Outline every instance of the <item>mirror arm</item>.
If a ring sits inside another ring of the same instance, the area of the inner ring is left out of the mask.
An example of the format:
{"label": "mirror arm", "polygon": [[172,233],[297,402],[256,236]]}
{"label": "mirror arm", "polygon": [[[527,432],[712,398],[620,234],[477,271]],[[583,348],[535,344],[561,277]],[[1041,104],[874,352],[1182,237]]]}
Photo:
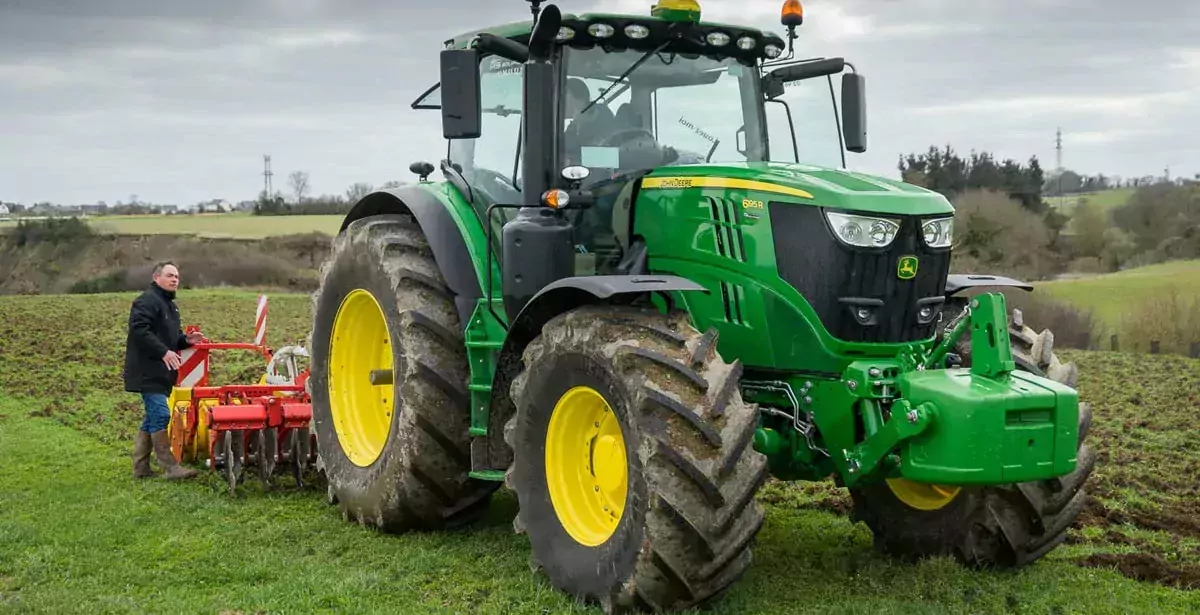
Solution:
{"label": "mirror arm", "polygon": [[530,51],[527,46],[515,41],[488,33],[481,33],[475,37],[475,47],[481,50],[518,63],[525,63],[528,59]]}

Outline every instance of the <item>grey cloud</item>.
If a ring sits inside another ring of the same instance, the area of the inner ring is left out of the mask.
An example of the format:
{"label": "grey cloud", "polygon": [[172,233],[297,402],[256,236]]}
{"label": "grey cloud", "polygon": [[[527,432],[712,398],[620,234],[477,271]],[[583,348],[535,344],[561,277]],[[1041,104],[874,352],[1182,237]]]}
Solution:
{"label": "grey cloud", "polygon": [[[0,0],[0,200],[113,201],[133,195],[159,202],[189,203],[208,198],[251,199],[261,186],[261,154],[273,154],[277,188],[291,169],[308,170],[316,192],[339,192],[352,182],[408,179],[407,163],[417,159],[436,160],[444,151],[435,113],[411,111],[407,105],[437,78],[437,50],[444,39],[477,26],[527,19],[528,3],[517,0],[454,2],[291,0],[205,2]],[[1130,175],[1159,172],[1167,163],[1180,172],[1200,173],[1200,121],[1200,10],[1196,4],[1158,0],[1137,3],[1022,0],[967,2],[948,0],[810,0],[799,44],[801,55],[846,55],[868,78],[871,152],[848,158],[853,167],[894,176],[897,155],[945,142],[1024,160],[1033,154],[1052,167],[1054,129],[1064,127],[1068,164],[1083,171]],[[708,17],[744,21],[779,32],[776,1],[700,0]],[[610,8],[645,13],[653,0],[563,0],[562,9],[573,12]]]}

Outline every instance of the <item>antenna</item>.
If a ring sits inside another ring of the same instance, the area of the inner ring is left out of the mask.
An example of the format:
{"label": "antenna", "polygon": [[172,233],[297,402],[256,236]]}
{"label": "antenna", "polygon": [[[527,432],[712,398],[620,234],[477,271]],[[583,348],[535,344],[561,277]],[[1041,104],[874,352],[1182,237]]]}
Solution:
{"label": "antenna", "polygon": [[540,4],[545,0],[525,0],[531,4],[531,10],[533,17],[534,21],[536,22],[539,16],[540,10]]}

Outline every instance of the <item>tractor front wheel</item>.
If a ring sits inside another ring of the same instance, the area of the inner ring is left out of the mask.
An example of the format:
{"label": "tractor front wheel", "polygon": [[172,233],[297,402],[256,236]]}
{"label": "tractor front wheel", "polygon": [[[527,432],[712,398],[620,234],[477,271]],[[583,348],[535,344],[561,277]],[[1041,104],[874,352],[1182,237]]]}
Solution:
{"label": "tractor front wheel", "polygon": [[[1082,510],[1086,499],[1084,485],[1095,467],[1096,452],[1084,442],[1091,424],[1091,404],[1080,402],[1076,471],[1058,479],[989,487],[955,487],[921,483],[900,479],[851,490],[854,520],[864,522],[874,533],[875,545],[882,551],[903,559],[948,555],[969,566],[983,568],[1016,568],[1033,563],[1064,541],[1068,529]],[[1047,330],[1038,335],[1014,314],[1009,327],[1014,359],[1019,369],[1074,387],[1078,370],[1073,363],[1062,363],[1052,351],[1053,337]],[[966,335],[956,348],[965,367],[971,365],[970,338]]]}
{"label": "tractor front wheel", "polygon": [[452,297],[420,227],[407,215],[378,215],[354,221],[337,237],[315,298],[312,344],[311,396],[318,455],[328,483],[329,502],[339,504],[343,518],[391,532],[413,529],[447,529],[470,523],[485,510],[498,483],[469,478],[467,361],[460,320]]}
{"label": "tractor front wheel", "polygon": [[608,613],[632,608],[659,611],[685,609],[711,600],[743,575],[751,559],[750,546],[763,522],[763,511],[753,497],[767,476],[766,459],[750,445],[756,425],[756,409],[742,401],[739,390],[740,363],[725,363],[716,352],[716,330],[701,335],[689,323],[687,314],[664,314],[628,307],[588,306],[551,319],[524,352],[524,368],[510,389],[517,409],[504,434],[515,455],[506,480],[521,504],[514,526],[530,538],[534,566],[542,568],[554,586],[578,598],[600,603]]}

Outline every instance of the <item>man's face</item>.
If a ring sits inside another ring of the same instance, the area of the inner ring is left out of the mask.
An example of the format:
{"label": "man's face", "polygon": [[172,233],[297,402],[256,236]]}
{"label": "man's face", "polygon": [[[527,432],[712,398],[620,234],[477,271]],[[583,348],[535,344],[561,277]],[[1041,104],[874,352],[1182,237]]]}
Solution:
{"label": "man's face", "polygon": [[173,292],[177,290],[179,283],[179,273],[176,267],[171,265],[166,265],[159,274],[154,276],[154,280],[156,284],[165,290]]}

